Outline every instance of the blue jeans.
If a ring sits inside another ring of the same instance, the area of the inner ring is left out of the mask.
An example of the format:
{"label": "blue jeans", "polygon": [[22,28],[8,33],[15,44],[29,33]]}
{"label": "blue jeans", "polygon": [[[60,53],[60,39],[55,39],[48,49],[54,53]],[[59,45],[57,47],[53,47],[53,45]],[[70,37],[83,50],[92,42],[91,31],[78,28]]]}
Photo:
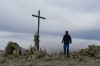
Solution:
{"label": "blue jeans", "polygon": [[64,54],[66,54],[66,47],[67,49],[67,53],[69,53],[69,44],[64,44]]}

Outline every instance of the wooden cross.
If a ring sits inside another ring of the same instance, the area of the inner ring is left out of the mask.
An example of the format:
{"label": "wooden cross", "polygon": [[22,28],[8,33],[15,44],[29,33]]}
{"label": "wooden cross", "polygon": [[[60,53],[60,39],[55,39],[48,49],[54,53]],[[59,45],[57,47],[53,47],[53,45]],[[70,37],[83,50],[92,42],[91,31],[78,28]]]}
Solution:
{"label": "wooden cross", "polygon": [[37,31],[38,35],[38,43],[37,41],[38,45],[38,46],[36,46],[39,51],[39,33],[40,23],[40,18],[43,19],[47,19],[45,17],[41,17],[40,14],[40,9],[38,12],[38,15],[34,15],[32,14],[33,17],[37,17],[38,19],[38,33]]}

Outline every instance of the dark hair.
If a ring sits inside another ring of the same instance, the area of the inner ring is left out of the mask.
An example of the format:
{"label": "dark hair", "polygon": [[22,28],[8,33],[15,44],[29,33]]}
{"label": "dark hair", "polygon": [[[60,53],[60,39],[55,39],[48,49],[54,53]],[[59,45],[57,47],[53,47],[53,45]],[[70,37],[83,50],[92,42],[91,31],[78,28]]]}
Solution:
{"label": "dark hair", "polygon": [[68,35],[68,31],[66,31],[66,35]]}
{"label": "dark hair", "polygon": [[68,33],[68,31],[65,32]]}

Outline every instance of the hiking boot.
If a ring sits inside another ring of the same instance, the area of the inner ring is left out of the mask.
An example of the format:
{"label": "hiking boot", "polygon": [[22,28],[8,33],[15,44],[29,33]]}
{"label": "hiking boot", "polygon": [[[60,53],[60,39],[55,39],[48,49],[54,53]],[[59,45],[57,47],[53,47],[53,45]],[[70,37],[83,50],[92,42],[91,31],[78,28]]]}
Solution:
{"label": "hiking boot", "polygon": [[69,52],[67,52],[67,57],[69,57]]}
{"label": "hiking boot", "polygon": [[66,51],[64,51],[64,55],[66,55]]}

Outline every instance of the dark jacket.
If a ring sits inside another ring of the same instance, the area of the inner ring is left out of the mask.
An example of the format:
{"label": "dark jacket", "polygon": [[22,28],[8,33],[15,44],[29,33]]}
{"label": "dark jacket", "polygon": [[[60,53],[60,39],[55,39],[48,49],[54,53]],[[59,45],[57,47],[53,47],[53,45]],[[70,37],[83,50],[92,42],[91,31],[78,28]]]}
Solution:
{"label": "dark jacket", "polygon": [[64,44],[68,44],[73,42],[72,41],[70,35],[64,35],[63,37],[62,44],[64,40]]}

